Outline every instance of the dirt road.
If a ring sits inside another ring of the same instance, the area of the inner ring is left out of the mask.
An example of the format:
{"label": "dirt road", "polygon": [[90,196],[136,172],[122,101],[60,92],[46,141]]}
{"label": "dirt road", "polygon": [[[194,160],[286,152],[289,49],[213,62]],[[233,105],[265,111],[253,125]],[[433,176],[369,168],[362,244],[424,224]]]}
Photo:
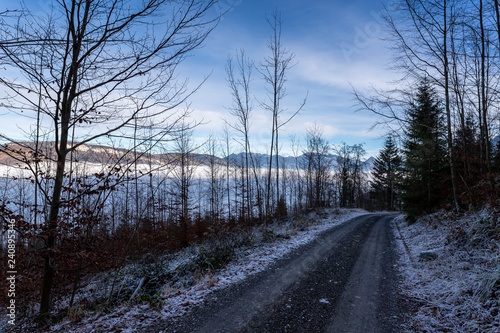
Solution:
{"label": "dirt road", "polygon": [[370,214],[356,218],[325,233],[312,243],[298,249],[286,258],[277,262],[268,269],[234,286],[218,292],[204,305],[195,310],[187,317],[175,322],[158,322],[146,331],[151,332],[350,332],[361,333],[378,332],[382,333],[399,332],[400,313],[395,264],[394,239],[390,224],[395,215],[381,214]]}

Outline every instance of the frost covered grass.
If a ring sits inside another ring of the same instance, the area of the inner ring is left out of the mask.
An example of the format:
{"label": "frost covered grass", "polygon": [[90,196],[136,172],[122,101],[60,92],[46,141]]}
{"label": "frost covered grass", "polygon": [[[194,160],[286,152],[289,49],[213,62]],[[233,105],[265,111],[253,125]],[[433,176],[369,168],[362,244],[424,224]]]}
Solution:
{"label": "frost covered grass", "polygon": [[478,212],[468,213],[459,217],[449,213],[439,212],[422,218],[412,225],[408,225],[402,216],[395,220],[395,230],[398,241],[398,249],[400,256],[400,265],[403,277],[403,294],[408,299],[411,310],[407,325],[407,332],[500,332],[500,212],[489,207]]}
{"label": "frost covered grass", "polygon": [[[361,210],[324,210],[286,219],[266,225],[256,226],[236,232],[228,233],[169,255],[144,257],[141,262],[127,265],[118,271],[103,273],[84,279],[70,309],[69,305],[70,295],[57,305],[61,313],[61,321],[46,330],[52,332],[107,332],[111,331],[132,332],[148,326],[158,319],[173,318],[183,316],[195,306],[203,302],[207,295],[244,279],[263,270],[274,261],[283,257],[294,249],[312,241],[321,233],[335,226],[365,213]],[[29,321],[16,327],[24,332],[29,331]]]}

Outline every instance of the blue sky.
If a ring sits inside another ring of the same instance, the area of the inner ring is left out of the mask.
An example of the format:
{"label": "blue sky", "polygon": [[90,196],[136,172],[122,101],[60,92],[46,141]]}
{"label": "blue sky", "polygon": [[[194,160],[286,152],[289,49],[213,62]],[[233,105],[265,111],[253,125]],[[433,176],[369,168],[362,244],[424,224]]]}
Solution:
{"label": "blue sky", "polygon": [[[228,55],[235,55],[237,50],[244,49],[246,53],[258,66],[268,54],[267,44],[271,31],[265,19],[276,7],[281,13],[283,22],[282,37],[284,47],[295,56],[295,66],[288,71],[287,93],[283,103],[290,112],[297,108],[308,93],[307,104],[302,112],[284,128],[280,135],[283,141],[282,155],[291,154],[288,139],[289,135],[296,135],[299,139],[304,137],[307,127],[316,123],[323,128],[324,135],[331,144],[339,144],[343,142],[350,144],[364,143],[368,156],[376,155],[383,142],[384,129],[369,130],[378,118],[367,112],[355,112],[356,106],[351,93],[351,84],[360,89],[367,89],[372,85],[383,89],[395,76],[387,68],[391,59],[382,39],[386,35],[379,16],[384,5],[391,4],[375,0],[327,1],[310,1],[301,0],[279,1],[221,0],[220,11],[233,6],[206,42],[203,48],[195,52],[181,67],[182,75],[189,75],[192,85],[202,80],[204,75],[210,75],[207,81],[192,99],[193,117],[210,122],[196,130],[195,136],[200,140],[211,132],[219,133],[225,120],[233,121],[227,109],[231,102],[224,69]],[[261,109],[257,101],[254,105],[251,131],[254,149],[265,153],[270,143],[270,115]],[[254,70],[251,90],[257,100],[265,98],[264,83],[259,73]]]}
{"label": "blue sky", "polygon": [[[384,129],[369,130],[378,118],[367,112],[355,112],[356,107],[352,94],[351,84],[360,90],[369,89],[372,85],[381,88],[389,87],[388,83],[395,78],[395,74],[387,69],[391,59],[382,39],[385,35],[380,16],[383,5],[390,6],[392,0],[352,0],[348,1],[308,0],[220,0],[220,4],[213,9],[213,14],[224,12],[231,8],[223,17],[220,23],[208,38],[202,48],[196,50],[179,67],[179,78],[189,78],[190,88],[195,87],[207,77],[206,83],[189,99],[193,119],[206,122],[195,130],[194,135],[197,142],[203,142],[211,134],[221,136],[224,121],[234,122],[227,109],[232,103],[225,72],[227,58],[243,48],[258,67],[269,53],[267,46],[271,30],[264,17],[276,9],[281,12],[283,22],[282,29],[282,39],[284,47],[295,56],[295,66],[289,70],[286,86],[287,94],[281,105],[291,112],[298,107],[307,94],[308,98],[303,111],[284,127],[280,133],[280,139],[283,145],[279,154],[291,155],[289,137],[294,134],[299,140],[304,138],[308,127],[317,124],[323,129],[324,137],[332,144],[364,144],[368,156],[375,156],[383,144]],[[271,128],[271,113],[262,110],[258,101],[265,100],[265,85],[259,72],[254,69],[251,90],[255,99],[250,131],[253,151],[264,153],[269,151]],[[19,123],[19,119],[3,114],[4,128],[3,133],[15,137],[24,123]],[[29,0],[31,10],[42,13],[50,6],[51,0]],[[236,152],[240,147],[235,142],[232,146]]]}

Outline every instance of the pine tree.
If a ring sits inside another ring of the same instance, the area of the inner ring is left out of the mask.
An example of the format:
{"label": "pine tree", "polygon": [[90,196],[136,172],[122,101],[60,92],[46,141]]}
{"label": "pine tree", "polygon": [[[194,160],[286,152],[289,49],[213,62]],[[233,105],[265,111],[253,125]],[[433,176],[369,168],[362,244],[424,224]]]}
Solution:
{"label": "pine tree", "polygon": [[469,206],[477,201],[482,196],[475,192],[475,186],[485,177],[483,172],[484,166],[481,162],[481,153],[480,136],[477,130],[478,126],[475,122],[471,114],[468,114],[465,118],[463,123],[458,127],[454,137],[454,154],[457,177],[461,180],[457,185],[459,196],[459,203],[463,206]]}
{"label": "pine tree", "polygon": [[375,159],[372,174],[373,179],[371,183],[372,193],[375,198],[375,208],[383,210],[395,210],[397,206],[397,191],[399,180],[399,175],[403,161],[399,155],[399,151],[393,138],[389,136],[386,140],[383,148]]}
{"label": "pine tree", "polygon": [[474,170],[480,170],[479,160],[480,158],[480,149],[479,136],[477,132],[477,125],[470,114],[467,115],[463,124],[458,129],[455,134],[454,145],[455,154],[457,161],[457,171],[461,176],[461,178],[468,179]]}
{"label": "pine tree", "polygon": [[404,174],[402,184],[402,192],[403,210],[411,222],[418,216],[432,211],[441,205],[450,193],[449,174],[449,166],[446,159],[447,153],[446,147],[445,130],[443,123],[443,110],[433,88],[427,80],[423,80],[420,84],[415,97],[406,113],[407,117],[407,126],[405,130],[406,137],[403,144],[404,162]]}

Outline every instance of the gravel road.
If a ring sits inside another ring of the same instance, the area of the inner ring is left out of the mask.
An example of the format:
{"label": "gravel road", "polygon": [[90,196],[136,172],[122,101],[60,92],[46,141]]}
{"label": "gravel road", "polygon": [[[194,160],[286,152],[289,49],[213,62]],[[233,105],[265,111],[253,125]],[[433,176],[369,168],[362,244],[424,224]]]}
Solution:
{"label": "gravel road", "polygon": [[143,332],[206,332],[344,332],[363,333],[378,332],[382,333],[399,332],[402,313],[400,300],[397,290],[398,281],[394,238],[390,224],[395,215],[385,214],[368,214],[353,219],[324,233],[313,242],[296,250],[285,258],[276,262],[266,270],[233,286],[217,292],[203,305],[181,320],[158,322],[148,328]]}

